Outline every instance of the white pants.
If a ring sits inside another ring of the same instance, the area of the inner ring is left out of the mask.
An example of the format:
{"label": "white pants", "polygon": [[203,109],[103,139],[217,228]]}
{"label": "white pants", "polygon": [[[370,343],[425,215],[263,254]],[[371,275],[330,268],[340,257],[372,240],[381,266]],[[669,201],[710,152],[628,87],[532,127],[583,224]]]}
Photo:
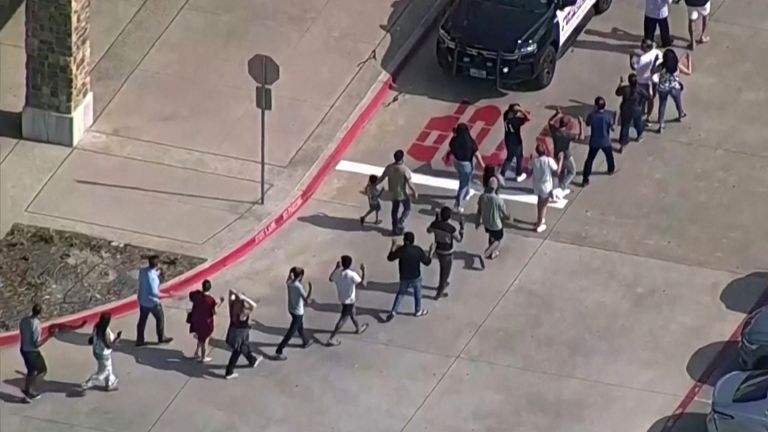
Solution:
{"label": "white pants", "polygon": [[702,17],[708,17],[710,13],[711,3],[707,3],[705,6],[697,7],[688,7],[689,21],[696,21]]}
{"label": "white pants", "polygon": [[111,355],[104,357],[96,357],[97,363],[97,371],[92,375],[88,379],[83,385],[83,388],[90,388],[98,384],[102,384],[109,389],[116,385],[118,380],[113,371]]}

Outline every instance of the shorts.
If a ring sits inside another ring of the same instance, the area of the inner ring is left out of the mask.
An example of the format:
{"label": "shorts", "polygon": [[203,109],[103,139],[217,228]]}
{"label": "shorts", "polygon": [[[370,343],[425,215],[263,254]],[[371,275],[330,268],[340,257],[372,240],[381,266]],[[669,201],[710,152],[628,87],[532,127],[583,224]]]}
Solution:
{"label": "shorts", "polygon": [[485,230],[489,237],[489,241],[495,241],[497,242],[502,240],[504,235],[504,233],[503,229],[497,230],[490,230],[486,228],[486,230]]}
{"label": "shorts", "polygon": [[709,1],[706,5],[702,6],[688,6],[688,14],[689,20],[693,21],[697,21],[700,17],[706,17],[710,14],[711,4]]}
{"label": "shorts", "polygon": [[45,360],[40,351],[23,351],[22,349],[21,353],[25,366],[27,370],[27,377],[33,377],[47,372],[47,366]]}

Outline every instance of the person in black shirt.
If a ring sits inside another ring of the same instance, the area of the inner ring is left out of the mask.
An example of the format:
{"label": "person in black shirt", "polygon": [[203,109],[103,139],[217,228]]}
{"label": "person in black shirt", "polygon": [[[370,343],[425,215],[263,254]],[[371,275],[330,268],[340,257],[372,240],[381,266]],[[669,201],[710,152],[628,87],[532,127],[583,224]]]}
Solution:
{"label": "person in black shirt", "polygon": [[649,93],[645,89],[638,85],[636,74],[633,73],[628,75],[628,84],[625,86],[623,77],[620,77],[619,84],[615,92],[616,96],[620,96],[622,99],[620,107],[620,128],[619,139],[620,149],[620,153],[629,142],[629,130],[631,126],[635,129],[637,136],[636,138],[637,142],[642,141],[645,124],[643,120],[643,110],[647,103],[651,98]]}
{"label": "person in black shirt", "polygon": [[456,196],[455,203],[455,208],[460,211],[462,202],[469,198],[471,181],[474,170],[474,164],[475,160],[481,168],[484,166],[482,159],[478,152],[479,149],[477,143],[471,135],[469,128],[465,123],[459,123],[454,130],[454,135],[451,139],[449,145],[449,153],[454,162],[454,166],[459,176],[459,185]]}
{"label": "person in black shirt", "polygon": [[532,119],[529,112],[521,108],[520,104],[512,103],[504,113],[504,139],[506,150],[506,157],[501,169],[500,175],[503,179],[507,171],[510,168],[513,161],[515,162],[515,173],[517,182],[525,181],[526,175],[523,171],[523,143],[521,133],[522,126]]}
{"label": "person in black shirt", "polygon": [[450,207],[442,207],[435,219],[427,228],[427,233],[434,234],[435,251],[439,265],[439,282],[435,298],[436,300],[448,295],[445,291],[448,285],[452,267],[454,241],[459,242],[463,241],[464,231],[464,225],[463,218],[460,219],[458,233],[456,228],[450,222],[452,211]]}
{"label": "person in black shirt", "polygon": [[[548,124],[551,137],[553,141],[555,159],[565,167],[560,173],[558,185],[559,191],[555,193],[556,198],[561,198],[570,193],[569,185],[575,176],[576,172],[575,160],[570,149],[570,145],[573,139],[583,138],[583,123],[580,117],[574,118],[562,113],[559,107],[557,107],[554,114],[549,119]],[[571,127],[574,122],[578,122],[579,128],[579,133],[571,132]]]}
{"label": "person in black shirt", "polygon": [[416,317],[426,316],[429,311],[421,306],[421,292],[422,288],[421,277],[421,265],[429,266],[432,261],[431,257],[434,251],[434,245],[431,245],[428,253],[415,244],[415,236],[413,232],[405,232],[403,236],[404,245],[399,246],[396,239],[392,239],[392,244],[388,255],[387,260],[391,262],[398,261],[399,277],[400,282],[398,291],[391,310],[387,317],[387,321],[391,321],[397,314],[402,297],[407,293],[409,289],[413,290],[415,313]]}

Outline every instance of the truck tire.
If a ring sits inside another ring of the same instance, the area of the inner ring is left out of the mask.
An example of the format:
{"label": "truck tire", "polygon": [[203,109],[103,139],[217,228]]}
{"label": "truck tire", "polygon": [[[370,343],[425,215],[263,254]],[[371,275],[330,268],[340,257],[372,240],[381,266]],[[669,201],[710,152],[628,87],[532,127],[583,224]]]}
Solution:
{"label": "truck tire", "polygon": [[612,3],[612,0],[597,0],[594,6],[594,10],[596,15],[599,15],[605,13],[610,7]]}
{"label": "truck tire", "polygon": [[542,54],[539,61],[539,72],[532,82],[534,89],[539,90],[546,88],[550,85],[554,77],[557,60],[557,54],[555,49],[553,46],[549,45]]}

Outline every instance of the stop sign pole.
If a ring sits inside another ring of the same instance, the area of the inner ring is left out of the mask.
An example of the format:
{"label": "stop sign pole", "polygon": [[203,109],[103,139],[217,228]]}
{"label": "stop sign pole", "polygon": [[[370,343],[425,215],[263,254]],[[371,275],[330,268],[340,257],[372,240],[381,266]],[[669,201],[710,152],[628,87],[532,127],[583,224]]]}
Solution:
{"label": "stop sign pole", "polygon": [[280,73],[279,66],[275,60],[268,55],[260,54],[255,54],[248,62],[248,72],[257,84],[256,91],[256,106],[260,109],[261,127],[261,156],[260,173],[261,193],[260,204],[265,204],[265,176],[266,154],[266,112],[272,110],[272,91],[271,86],[278,81]]}

